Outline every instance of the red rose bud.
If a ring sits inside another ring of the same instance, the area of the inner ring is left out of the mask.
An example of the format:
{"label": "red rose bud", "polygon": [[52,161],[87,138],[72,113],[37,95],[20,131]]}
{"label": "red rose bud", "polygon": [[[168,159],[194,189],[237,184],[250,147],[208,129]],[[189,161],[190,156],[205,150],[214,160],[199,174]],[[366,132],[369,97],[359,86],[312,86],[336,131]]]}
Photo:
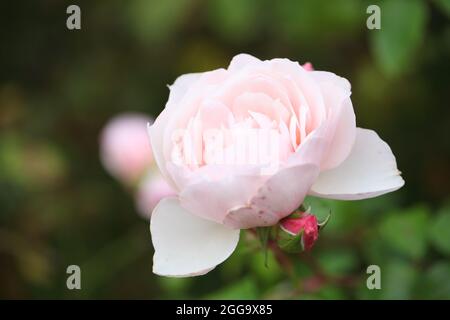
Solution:
{"label": "red rose bud", "polygon": [[299,252],[303,250],[307,251],[311,249],[318,238],[319,227],[317,219],[314,215],[302,212],[299,217],[288,217],[284,219],[280,222],[280,227],[287,235],[280,237],[279,244],[281,248],[291,252]]}

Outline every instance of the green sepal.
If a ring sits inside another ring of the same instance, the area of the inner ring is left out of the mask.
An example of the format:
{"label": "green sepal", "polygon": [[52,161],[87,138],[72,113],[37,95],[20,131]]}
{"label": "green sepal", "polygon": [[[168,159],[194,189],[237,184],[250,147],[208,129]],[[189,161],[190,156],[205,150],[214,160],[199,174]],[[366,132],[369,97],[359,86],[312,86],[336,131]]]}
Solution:
{"label": "green sepal", "polygon": [[299,253],[304,251],[303,234],[303,228],[298,234],[294,235],[291,234],[283,230],[282,229],[280,233],[279,231],[279,236],[277,240],[278,246],[284,251],[290,253]]}
{"label": "green sepal", "polygon": [[331,215],[331,209],[329,213],[327,216],[322,222],[318,222],[318,229],[321,230],[326,226],[330,219]]}
{"label": "green sepal", "polygon": [[298,211],[295,211],[285,218],[286,219],[295,219],[300,218],[302,217],[302,213]]}
{"label": "green sepal", "polygon": [[267,269],[268,265],[268,242],[270,238],[271,228],[272,227],[258,227],[257,229],[256,227],[257,234],[263,251],[264,257],[264,264]]}

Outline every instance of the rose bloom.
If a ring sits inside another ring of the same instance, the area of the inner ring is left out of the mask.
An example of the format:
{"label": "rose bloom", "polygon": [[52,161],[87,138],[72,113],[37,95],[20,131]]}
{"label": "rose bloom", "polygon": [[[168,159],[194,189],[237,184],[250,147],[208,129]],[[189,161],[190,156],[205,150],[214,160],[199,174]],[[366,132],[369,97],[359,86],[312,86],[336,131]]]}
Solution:
{"label": "rose bloom", "polygon": [[[404,183],[396,166],[396,160],[389,147],[374,131],[356,127],[354,111],[350,97],[351,93],[350,82],[330,72],[307,70],[298,63],[285,59],[260,60],[247,54],[241,54],[234,57],[227,69],[219,69],[208,72],[182,75],[170,88],[169,99],[164,109],[149,130],[154,157],[162,173],[178,196],[164,199],[154,208],[150,226],[154,248],[153,273],[167,276],[190,276],[204,274],[226,259],[234,250],[238,242],[240,229],[274,225],[299,207],[307,194],[325,198],[351,200],[370,198],[399,189]],[[242,148],[242,141],[232,133],[241,130],[270,132],[270,139],[253,140]],[[223,153],[222,157],[211,156],[210,144],[211,132],[219,139]],[[267,171],[267,161],[254,161],[271,142],[277,147],[268,154],[272,169]],[[235,155],[235,161],[214,161],[226,158]]]}
{"label": "rose bloom", "polygon": [[100,159],[105,169],[114,177],[126,185],[134,185],[143,176],[153,161],[152,153],[147,134],[146,129],[147,124],[153,120],[149,117],[139,113],[123,113],[111,119],[104,127],[100,135]]}

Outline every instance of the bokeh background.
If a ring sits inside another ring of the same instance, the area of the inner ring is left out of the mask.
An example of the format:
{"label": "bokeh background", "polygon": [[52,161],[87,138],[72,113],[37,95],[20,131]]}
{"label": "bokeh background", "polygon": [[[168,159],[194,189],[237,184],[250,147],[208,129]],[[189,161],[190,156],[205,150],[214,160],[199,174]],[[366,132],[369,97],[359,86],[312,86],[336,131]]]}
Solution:
{"label": "bokeh background", "polygon": [[[297,0],[279,1],[257,0],[194,0],[76,1],[43,0],[39,1],[0,1],[0,298],[142,298],[147,299],[188,298],[364,299],[450,298],[450,63],[450,1],[398,0],[381,1],[341,0]],[[355,202],[307,200],[317,215],[325,215],[331,208],[332,218],[311,253],[291,257],[295,273],[285,272],[270,254],[268,268],[264,267],[263,256],[256,242],[243,232],[241,244],[232,257],[206,276],[186,279],[171,279],[154,276],[151,271],[152,248],[147,220],[137,215],[131,194],[103,170],[99,158],[99,133],[109,119],[120,112],[137,111],[155,117],[162,109],[168,96],[167,86],[180,74],[227,66],[232,56],[243,51],[264,59],[284,57],[301,62],[311,61],[316,69],[332,71],[351,80],[353,93],[352,97],[359,126],[375,129],[394,151],[406,184],[400,191],[375,199]],[[80,265],[82,272],[82,290],[69,291],[66,287],[66,267],[72,264]],[[382,274],[382,290],[366,289],[366,267],[372,264],[380,265]],[[82,30],[70,32],[66,27],[68,4],[80,5]],[[381,6],[381,30],[368,30],[366,8],[370,3]]]}

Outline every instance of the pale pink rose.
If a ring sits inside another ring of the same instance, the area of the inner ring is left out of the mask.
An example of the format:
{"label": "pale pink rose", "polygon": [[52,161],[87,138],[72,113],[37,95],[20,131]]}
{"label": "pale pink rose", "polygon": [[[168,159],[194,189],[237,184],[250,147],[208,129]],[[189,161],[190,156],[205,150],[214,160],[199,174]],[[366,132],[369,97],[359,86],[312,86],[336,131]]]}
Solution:
{"label": "pale pink rose", "polygon": [[158,203],[162,199],[166,197],[176,195],[175,191],[169,185],[159,172],[150,171],[140,183],[136,191],[135,196],[136,207],[138,212],[141,216],[145,218],[150,219],[152,210]]}
{"label": "pale pink rose", "polygon": [[[353,200],[374,197],[400,188],[404,183],[396,166],[396,160],[388,145],[373,131],[356,127],[349,81],[330,72],[307,71],[296,62],[285,59],[262,61],[244,53],[233,58],[228,68],[203,73],[182,75],[170,88],[169,99],[164,109],[149,130],[154,157],[162,173],[177,192],[177,197],[163,199],[154,209],[151,219],[152,240],[155,249],[153,272],[168,276],[188,276],[204,274],[226,259],[235,250],[239,237],[239,229],[273,225],[297,209],[307,194],[327,198]],[[264,139],[247,140],[234,133],[241,132],[268,133]],[[260,157],[271,145],[269,157]]]}
{"label": "pale pink rose", "polygon": [[113,176],[126,185],[133,185],[141,178],[152,163],[152,154],[146,129],[147,124],[153,120],[149,117],[138,113],[124,113],[115,117],[108,122],[102,131],[100,137],[100,159],[105,169]]}

